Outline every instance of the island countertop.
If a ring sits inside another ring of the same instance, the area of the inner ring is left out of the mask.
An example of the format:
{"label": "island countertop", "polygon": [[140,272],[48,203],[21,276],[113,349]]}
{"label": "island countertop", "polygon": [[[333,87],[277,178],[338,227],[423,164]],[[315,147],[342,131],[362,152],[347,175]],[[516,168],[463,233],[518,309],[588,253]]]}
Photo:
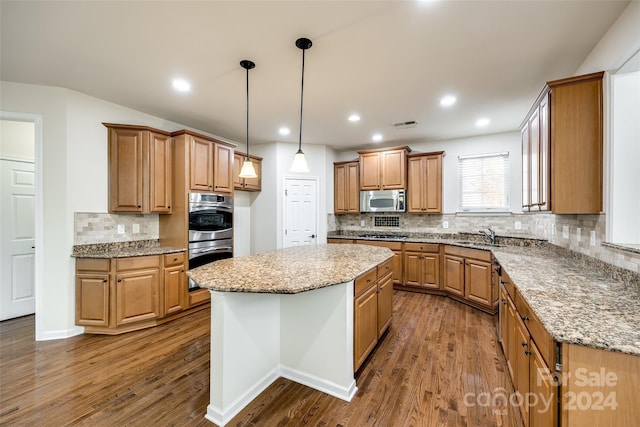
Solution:
{"label": "island countertop", "polygon": [[201,287],[216,291],[229,292],[262,293],[293,294],[334,285],[351,281],[361,274],[392,257],[393,253],[389,248],[353,244],[335,245],[320,244],[316,246],[308,245],[285,248],[242,257],[220,260],[188,271],[187,275]]}

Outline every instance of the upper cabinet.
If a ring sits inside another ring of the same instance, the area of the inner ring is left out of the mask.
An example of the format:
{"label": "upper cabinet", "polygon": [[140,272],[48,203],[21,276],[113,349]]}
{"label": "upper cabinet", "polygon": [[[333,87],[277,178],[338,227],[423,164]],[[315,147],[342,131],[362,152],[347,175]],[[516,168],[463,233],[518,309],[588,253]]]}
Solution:
{"label": "upper cabinet", "polygon": [[407,156],[407,179],[408,183],[407,192],[407,212],[412,213],[442,213],[442,160],[444,152],[435,152],[431,153],[426,153],[412,154]]}
{"label": "upper cabinet", "polygon": [[234,145],[189,131],[182,131],[172,134],[182,149],[188,150],[188,172],[184,171],[189,176],[188,188],[192,191],[222,193],[233,193],[233,169]]}
{"label": "upper cabinet", "polygon": [[249,156],[253,164],[257,177],[258,178],[241,178],[239,177],[242,166],[247,154],[235,151],[234,155],[233,172],[233,182],[235,190],[252,191],[261,191],[261,175],[262,159],[263,158],[251,155]]}
{"label": "upper cabinet", "polygon": [[351,161],[349,162],[338,162],[334,163],[334,212],[337,214],[355,214],[360,213],[359,202],[359,161]]}
{"label": "upper cabinet", "polygon": [[558,214],[585,214],[602,212],[603,202],[603,103],[602,84],[603,72],[548,82],[521,127],[523,160],[523,211],[542,211],[549,210]]}
{"label": "upper cabinet", "polygon": [[408,146],[386,149],[359,151],[360,159],[360,190],[371,190],[402,189],[406,189],[406,155],[410,150]]}
{"label": "upper cabinet", "polygon": [[170,134],[158,130],[145,127],[104,123],[108,130],[109,203],[109,212],[116,213],[153,213],[168,214],[172,212],[172,183],[173,179],[172,168],[173,157],[172,140]]}

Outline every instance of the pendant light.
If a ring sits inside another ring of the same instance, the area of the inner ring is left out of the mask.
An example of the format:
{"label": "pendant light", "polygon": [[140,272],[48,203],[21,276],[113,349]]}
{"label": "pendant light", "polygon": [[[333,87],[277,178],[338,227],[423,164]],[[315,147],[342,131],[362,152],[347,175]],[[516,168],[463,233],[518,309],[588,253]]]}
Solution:
{"label": "pendant light", "polygon": [[239,176],[241,178],[258,178],[256,173],[252,162],[249,156],[249,70],[255,68],[255,63],[251,61],[247,60],[242,60],[240,63],[241,66],[246,69],[246,156],[241,169]]}
{"label": "pendant light", "polygon": [[304,66],[305,50],[309,49],[312,45],[312,41],[307,38],[298,38],[295,43],[298,48],[302,50],[302,68],[301,91],[300,116],[299,145],[298,151],[295,154],[291,169],[291,172],[309,172],[309,170],[304,153],[301,149],[302,131],[303,105],[304,79]]}

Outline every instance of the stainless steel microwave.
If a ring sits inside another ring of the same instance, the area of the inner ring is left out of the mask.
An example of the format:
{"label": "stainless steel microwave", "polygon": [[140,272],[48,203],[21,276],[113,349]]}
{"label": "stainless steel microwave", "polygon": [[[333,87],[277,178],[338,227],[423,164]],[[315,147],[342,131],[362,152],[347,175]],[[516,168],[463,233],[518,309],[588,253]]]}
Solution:
{"label": "stainless steel microwave", "polygon": [[405,212],[405,190],[380,190],[376,191],[360,191],[360,208],[361,212]]}

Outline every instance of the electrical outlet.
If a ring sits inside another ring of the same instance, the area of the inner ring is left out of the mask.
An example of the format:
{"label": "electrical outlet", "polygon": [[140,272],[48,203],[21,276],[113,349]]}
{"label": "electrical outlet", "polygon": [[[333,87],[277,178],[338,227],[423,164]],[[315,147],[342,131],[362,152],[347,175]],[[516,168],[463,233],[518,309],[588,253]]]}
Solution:
{"label": "electrical outlet", "polygon": [[123,224],[118,224],[117,227],[117,234],[121,235],[124,234],[125,234],[125,225]]}
{"label": "electrical outlet", "polygon": [[360,223],[361,227],[365,227],[365,221],[363,218]]}
{"label": "electrical outlet", "polygon": [[521,230],[522,228],[522,226],[521,221],[515,221],[515,222],[514,226],[515,230]]}
{"label": "electrical outlet", "polygon": [[136,223],[132,225],[132,231],[135,235],[136,234],[140,233],[140,225]]}
{"label": "electrical outlet", "polygon": [[449,222],[447,221],[443,221],[442,224],[442,228],[444,229],[448,229],[449,227]]}
{"label": "electrical outlet", "polygon": [[569,226],[565,225],[562,228],[562,237],[566,239],[570,238],[569,237]]}
{"label": "electrical outlet", "polygon": [[577,228],[576,230],[576,234],[577,242],[581,242],[581,228]]}
{"label": "electrical outlet", "polygon": [[590,246],[596,246],[596,232],[594,231],[590,231]]}

